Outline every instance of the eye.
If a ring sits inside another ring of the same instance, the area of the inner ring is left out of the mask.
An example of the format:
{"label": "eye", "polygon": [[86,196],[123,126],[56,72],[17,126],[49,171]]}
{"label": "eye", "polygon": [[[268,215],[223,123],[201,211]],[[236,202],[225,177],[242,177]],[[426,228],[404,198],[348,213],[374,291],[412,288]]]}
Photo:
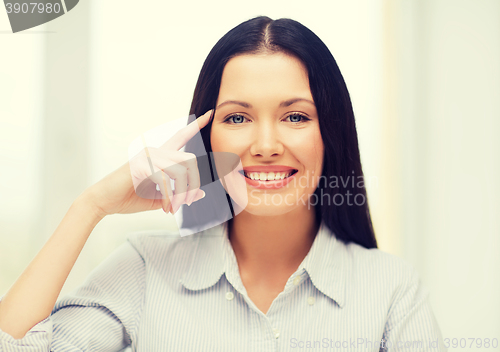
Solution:
{"label": "eye", "polygon": [[289,119],[288,120],[293,123],[299,123],[309,121],[310,119],[303,115],[302,114],[294,113],[295,114],[288,115],[285,120]]}
{"label": "eye", "polygon": [[245,121],[245,117],[242,115],[236,114],[228,117],[224,120],[225,123],[234,124],[240,124],[244,122]]}

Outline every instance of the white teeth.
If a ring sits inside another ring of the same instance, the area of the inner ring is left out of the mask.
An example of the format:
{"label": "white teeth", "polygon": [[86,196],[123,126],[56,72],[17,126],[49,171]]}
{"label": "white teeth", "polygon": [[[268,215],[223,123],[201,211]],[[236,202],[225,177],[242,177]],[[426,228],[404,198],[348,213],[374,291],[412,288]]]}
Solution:
{"label": "white teeth", "polygon": [[244,175],[253,180],[268,181],[278,180],[282,180],[287,177],[288,177],[293,173],[291,172],[286,172],[288,173],[280,172],[271,172],[267,173],[263,172],[253,172],[251,173],[244,173],[246,174]]}

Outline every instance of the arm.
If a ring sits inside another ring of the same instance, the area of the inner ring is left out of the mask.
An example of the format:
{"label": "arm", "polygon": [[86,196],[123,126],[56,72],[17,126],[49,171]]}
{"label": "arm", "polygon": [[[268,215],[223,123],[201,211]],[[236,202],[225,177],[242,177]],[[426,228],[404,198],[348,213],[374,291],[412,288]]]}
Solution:
{"label": "arm", "polygon": [[145,280],[145,264],[142,257],[130,242],[125,242],[90,274],[84,284],[57,301],[50,317],[37,324],[21,339],[16,340],[11,336],[0,331],[0,351],[49,351],[79,352],[84,351],[121,351],[136,340],[137,330],[144,300]]}
{"label": "arm", "polygon": [[[50,315],[59,294],[74,264],[93,229],[101,219],[108,215],[117,213],[126,214],[163,208],[165,212],[170,211],[174,213],[184,203],[189,204],[204,197],[204,193],[200,188],[199,175],[195,159],[190,153],[178,152],[200,129],[207,125],[211,115],[209,111],[178,132],[159,148],[146,148],[128,162],[82,193],[72,205],[52,236],[10,289],[0,303],[0,349],[6,339],[21,339],[29,332],[38,332],[37,324],[46,320]],[[176,194],[172,196],[168,191],[169,177],[175,179]],[[46,346],[50,346],[52,331],[47,330],[41,339],[46,342]],[[161,174],[163,179],[167,178],[168,182],[159,183],[160,191],[155,190],[157,186],[154,180]],[[47,350],[37,343],[36,348]],[[168,167],[175,164],[175,169]],[[144,184],[139,193],[136,192]],[[32,340],[30,335],[26,340]]]}
{"label": "arm", "polygon": [[53,339],[51,347],[55,351],[65,351],[74,349],[80,351],[118,351],[137,342],[137,329],[139,324],[144,302],[144,295],[146,284],[145,265],[142,255],[127,241],[116,250],[92,272],[84,284],[56,303],[51,316],[53,323]]}
{"label": "arm", "polygon": [[30,329],[50,315],[59,294],[87,239],[94,228],[103,217],[96,210],[87,199],[84,192],[72,205],[52,236],[10,289],[0,303],[0,329],[16,339],[22,338]]}

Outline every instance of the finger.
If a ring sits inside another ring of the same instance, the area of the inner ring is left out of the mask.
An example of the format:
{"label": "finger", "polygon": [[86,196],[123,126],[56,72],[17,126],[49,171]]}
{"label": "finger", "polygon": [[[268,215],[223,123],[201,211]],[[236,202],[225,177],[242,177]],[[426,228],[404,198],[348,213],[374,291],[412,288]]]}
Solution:
{"label": "finger", "polygon": [[170,211],[173,194],[170,184],[170,179],[161,169],[149,178],[154,182],[154,187],[156,188],[155,193],[157,193],[159,199],[161,199],[162,208],[166,213]]}
{"label": "finger", "polygon": [[201,185],[200,177],[200,173],[197,160],[196,155],[192,153],[181,152],[175,151],[171,151],[169,154],[169,160],[179,164],[185,168],[187,172],[187,193],[185,199],[185,204],[189,205],[193,202],[196,195],[197,191]]}
{"label": "finger", "polygon": [[210,119],[213,109],[208,111],[203,115],[199,117],[194,121],[189,124],[185,127],[177,132],[172,138],[165,143],[162,147],[164,147],[178,151],[180,149],[203,128],[207,125]]}
{"label": "finger", "polygon": [[154,172],[151,172],[151,168],[149,164],[144,150],[129,160],[129,167],[134,189],[139,197],[149,199],[153,199],[157,197],[155,188],[157,181],[155,181]]}
{"label": "finger", "polygon": [[145,139],[143,134],[141,134],[141,138],[143,143],[145,154],[146,152],[146,157],[147,157],[150,168],[151,173],[154,173],[154,169],[153,165],[149,152]]}
{"label": "finger", "polygon": [[[158,149],[152,148],[151,151],[153,158],[156,162],[154,167],[161,170],[155,173],[154,180],[159,186],[163,195],[169,193],[170,198],[165,201],[164,208],[167,213],[170,209],[172,213],[175,213],[181,205],[191,203],[196,194],[196,189],[200,188],[200,178],[198,169],[196,156],[191,153],[172,151],[168,151],[168,159],[164,158],[165,155],[159,156]],[[174,179],[175,191],[172,197],[171,183],[171,179]],[[167,179],[165,186],[164,184],[163,173]],[[165,188],[169,192],[165,193]]]}
{"label": "finger", "polygon": [[178,152],[180,157],[185,160],[179,163],[186,168],[187,172],[188,187],[185,202],[188,206],[193,202],[198,190],[201,185],[200,180],[200,176],[198,167],[197,162],[196,155],[189,153],[184,153]]}
{"label": "finger", "polygon": [[186,194],[188,186],[187,169],[183,166],[179,164],[174,164],[163,170],[168,176],[174,179],[174,183],[175,187],[174,194],[171,203],[172,213],[175,213],[179,208],[186,200]]}
{"label": "finger", "polygon": [[205,197],[206,195],[206,194],[202,189],[198,189],[194,199],[193,202],[197,201]]}
{"label": "finger", "polygon": [[161,170],[162,178],[162,186],[159,187],[164,189],[162,194],[165,194],[165,189],[166,191],[166,196],[163,198],[162,196],[162,207],[165,213],[170,212],[172,211],[171,202],[173,198],[173,193],[170,185],[171,183],[170,177],[163,172],[163,170]]}

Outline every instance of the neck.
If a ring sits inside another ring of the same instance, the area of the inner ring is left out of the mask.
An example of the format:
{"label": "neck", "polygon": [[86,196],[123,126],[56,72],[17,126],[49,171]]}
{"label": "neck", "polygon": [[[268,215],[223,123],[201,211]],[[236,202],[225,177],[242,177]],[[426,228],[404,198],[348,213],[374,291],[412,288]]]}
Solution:
{"label": "neck", "polygon": [[239,267],[252,275],[272,276],[272,272],[294,272],[310,250],[319,226],[316,221],[314,208],[306,209],[298,208],[285,214],[277,216],[257,216],[244,211],[237,215],[229,224],[229,238],[236,256]]}

